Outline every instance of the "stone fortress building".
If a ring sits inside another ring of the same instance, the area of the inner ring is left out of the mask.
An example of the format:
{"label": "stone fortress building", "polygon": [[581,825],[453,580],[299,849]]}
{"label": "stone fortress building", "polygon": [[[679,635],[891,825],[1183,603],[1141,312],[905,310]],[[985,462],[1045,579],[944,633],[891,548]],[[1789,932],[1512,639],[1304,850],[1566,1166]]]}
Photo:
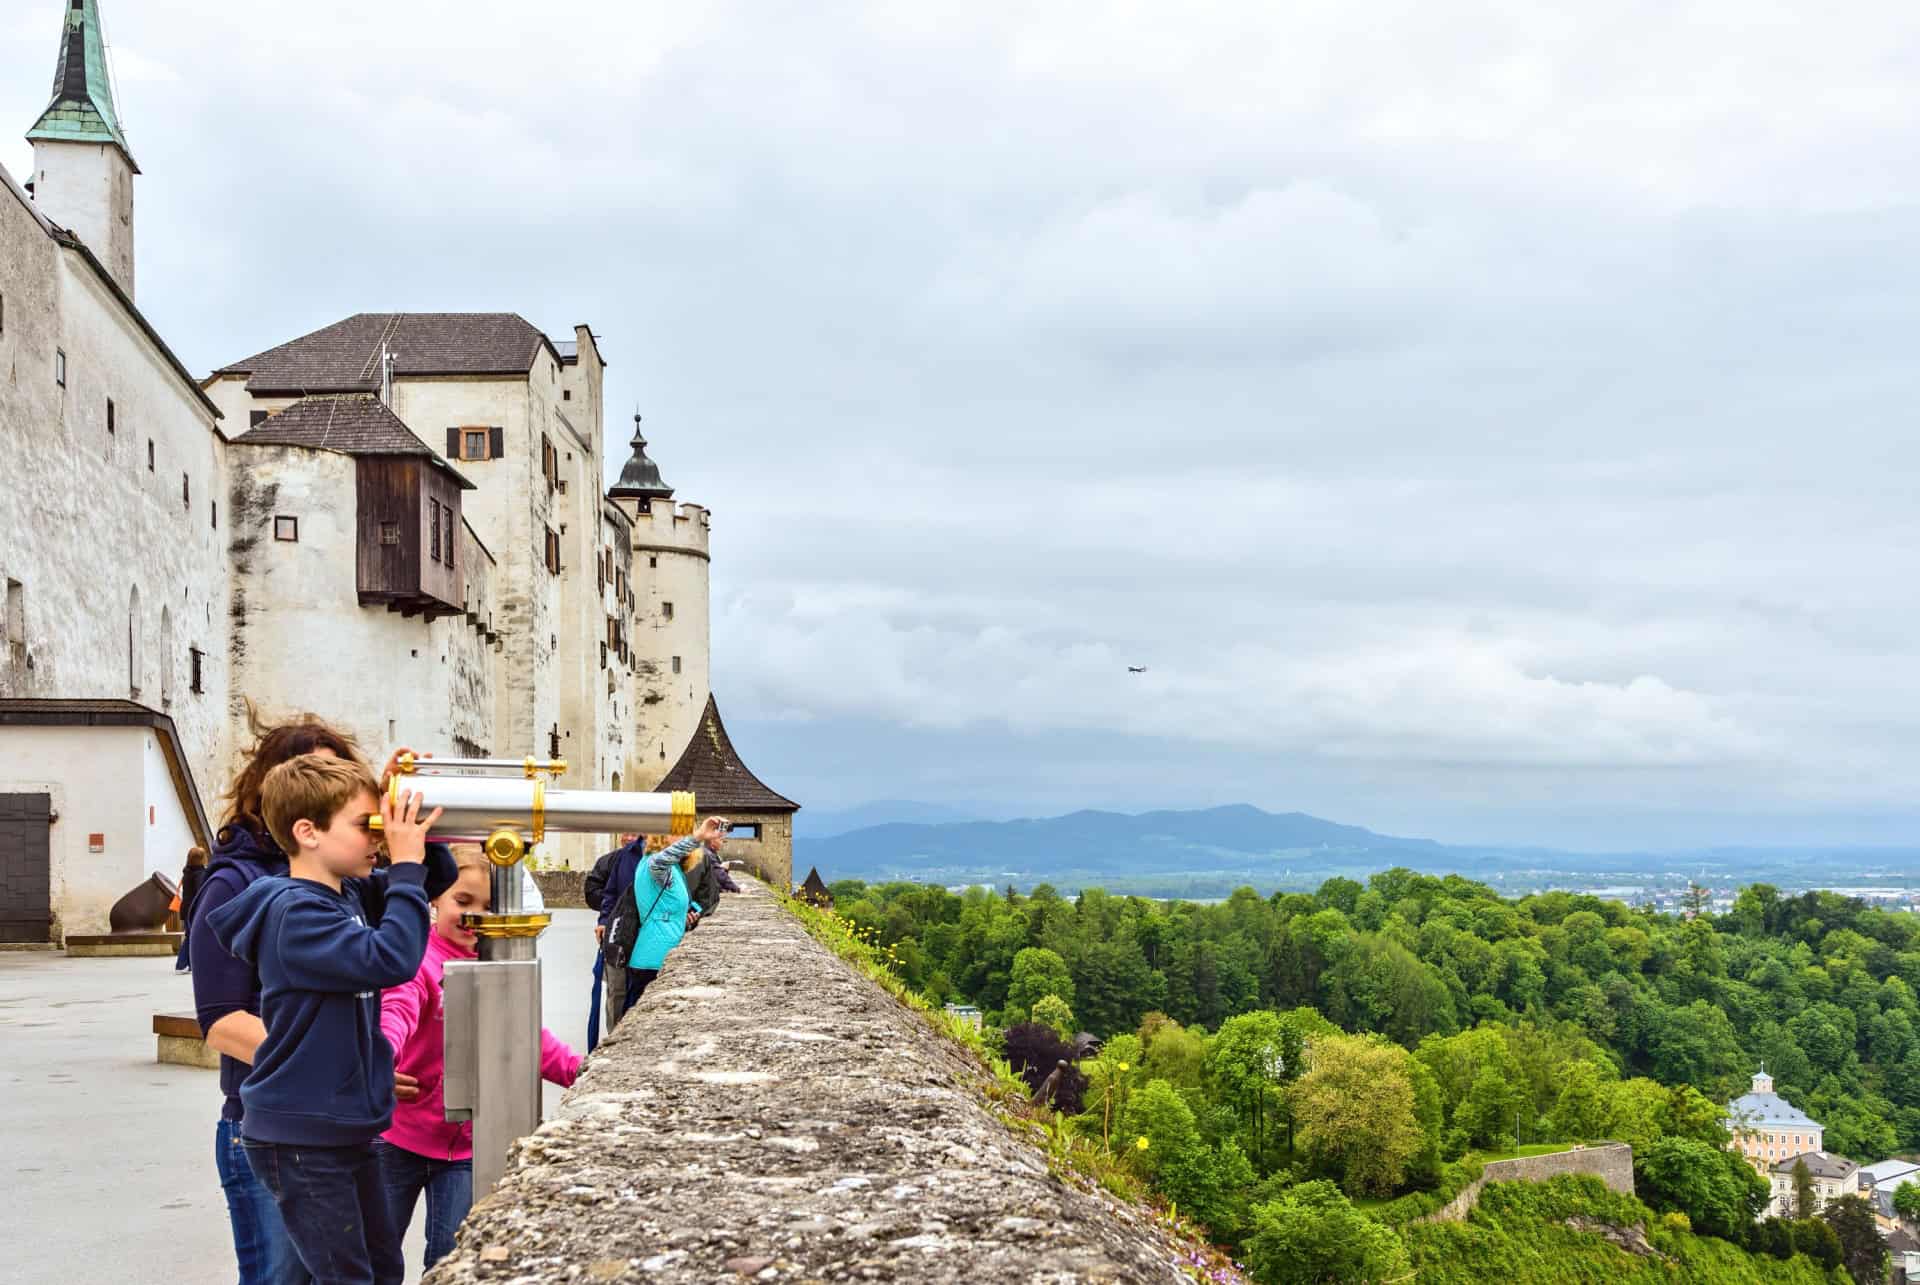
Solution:
{"label": "stone fortress building", "polygon": [[[516,314],[363,312],[225,364],[202,379],[190,373],[136,306],[134,269],[134,154],[116,112],[97,0],[65,0],[52,101],[30,131],[34,171],[24,185],[0,167],[0,624],[0,940],[58,941],[67,933],[103,931],[110,903],[151,871],[178,872],[189,843],[208,843],[236,757],[250,744],[249,709],[268,720],[308,710],[348,728],[373,758],[401,744],[450,754],[565,757],[563,788],[650,790],[670,776],[712,775],[716,742],[695,735],[710,714],[709,510],[674,498],[636,425],[619,483],[603,492],[604,358],[587,324],[554,338]],[[777,888],[791,886],[791,803],[760,786],[741,852]],[[555,836],[541,856],[576,867],[611,844],[612,836]],[[726,741],[727,771],[752,780]]]}

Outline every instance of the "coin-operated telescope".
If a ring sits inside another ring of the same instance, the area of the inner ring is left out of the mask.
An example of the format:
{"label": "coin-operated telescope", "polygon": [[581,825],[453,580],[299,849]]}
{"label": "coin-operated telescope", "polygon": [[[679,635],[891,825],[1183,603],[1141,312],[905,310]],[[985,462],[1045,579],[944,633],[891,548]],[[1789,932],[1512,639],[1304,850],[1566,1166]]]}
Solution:
{"label": "coin-operated telescope", "polygon": [[[448,1121],[472,1120],[475,1194],[487,1192],[502,1174],[511,1142],[534,1131],[541,1119],[541,973],[535,945],[551,916],[530,906],[523,857],[550,832],[691,834],[695,823],[694,794],[553,789],[550,782],[566,773],[566,761],[420,757],[402,754],[387,789],[392,798],[405,788],[421,795],[420,815],[442,809],[429,837],[437,842],[479,842],[490,865],[490,902],[486,913],[463,915],[462,925],[478,935],[478,961],[448,963],[442,976],[445,1023],[444,1103]],[[376,814],[369,823],[377,831],[382,823]]]}

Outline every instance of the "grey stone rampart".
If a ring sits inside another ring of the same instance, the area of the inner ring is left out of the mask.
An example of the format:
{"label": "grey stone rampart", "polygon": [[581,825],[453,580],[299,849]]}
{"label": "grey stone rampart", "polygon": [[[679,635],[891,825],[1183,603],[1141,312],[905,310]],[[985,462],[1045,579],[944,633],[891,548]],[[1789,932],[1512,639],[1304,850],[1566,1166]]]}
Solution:
{"label": "grey stone rampart", "polygon": [[1481,1177],[1466,1187],[1448,1204],[1432,1214],[1413,1220],[1417,1223],[1463,1220],[1477,1204],[1482,1188],[1489,1183],[1512,1181],[1542,1181],[1568,1174],[1590,1174],[1600,1177],[1610,1189],[1627,1194],[1635,1194],[1632,1147],[1624,1143],[1602,1143],[1562,1152],[1490,1162],[1484,1168]]}
{"label": "grey stone rampart", "polygon": [[451,1255],[427,1276],[428,1285],[506,1282],[914,1281],[953,1282],[1183,1281],[1178,1249],[1143,1209],[1053,1178],[1045,1151],[1001,1121],[985,1104],[986,1074],[972,1058],[815,941],[761,884],[744,880],[747,892],[732,896],[674,952],[635,1010],[594,1054],[554,1118],[518,1145],[500,1187],[476,1204]]}

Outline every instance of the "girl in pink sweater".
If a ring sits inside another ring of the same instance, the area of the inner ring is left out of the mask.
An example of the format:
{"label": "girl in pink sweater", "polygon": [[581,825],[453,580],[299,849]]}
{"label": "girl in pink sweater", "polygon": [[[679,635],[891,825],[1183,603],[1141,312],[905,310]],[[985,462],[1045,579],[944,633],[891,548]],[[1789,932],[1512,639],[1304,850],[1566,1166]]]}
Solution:
{"label": "girl in pink sweater", "polygon": [[[376,1145],[397,1235],[404,1238],[422,1190],[427,1194],[426,1268],[451,1250],[455,1231],[472,1204],[472,1124],[446,1122],[443,1101],[444,1051],[443,968],[448,961],[475,959],[477,937],[460,926],[461,914],[485,912],[490,900],[488,865],[477,846],[461,844],[453,849],[460,876],[455,884],[432,904],[433,927],[421,966],[412,981],[383,992],[381,1029],[394,1051],[397,1103],[391,1126]],[[541,1073],[546,1080],[567,1087],[576,1080],[582,1060],[548,1031],[542,1030]]]}

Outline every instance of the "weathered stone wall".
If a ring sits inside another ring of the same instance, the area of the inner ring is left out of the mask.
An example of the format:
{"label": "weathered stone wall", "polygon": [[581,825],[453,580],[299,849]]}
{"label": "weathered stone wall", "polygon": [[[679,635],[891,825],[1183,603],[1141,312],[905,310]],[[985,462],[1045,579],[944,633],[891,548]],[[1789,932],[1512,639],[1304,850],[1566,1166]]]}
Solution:
{"label": "weathered stone wall", "polygon": [[1623,1143],[1605,1143],[1564,1152],[1492,1162],[1486,1165],[1480,1178],[1461,1191],[1453,1201],[1434,1213],[1413,1221],[1419,1222],[1462,1221],[1477,1204],[1482,1188],[1489,1183],[1511,1181],[1542,1181],[1568,1174],[1592,1174],[1601,1178],[1610,1189],[1628,1194],[1635,1194],[1631,1146]]}
{"label": "weathered stone wall", "polygon": [[1045,1156],[984,1106],[984,1071],[923,1021],[818,945],[760,884],[750,882],[677,950],[639,1005],[599,1049],[553,1119],[519,1145],[499,1188],[477,1202],[451,1254],[425,1278],[433,1285],[476,1282],[953,1281],[1180,1281],[1176,1249],[1142,1210],[1053,1179]]}

